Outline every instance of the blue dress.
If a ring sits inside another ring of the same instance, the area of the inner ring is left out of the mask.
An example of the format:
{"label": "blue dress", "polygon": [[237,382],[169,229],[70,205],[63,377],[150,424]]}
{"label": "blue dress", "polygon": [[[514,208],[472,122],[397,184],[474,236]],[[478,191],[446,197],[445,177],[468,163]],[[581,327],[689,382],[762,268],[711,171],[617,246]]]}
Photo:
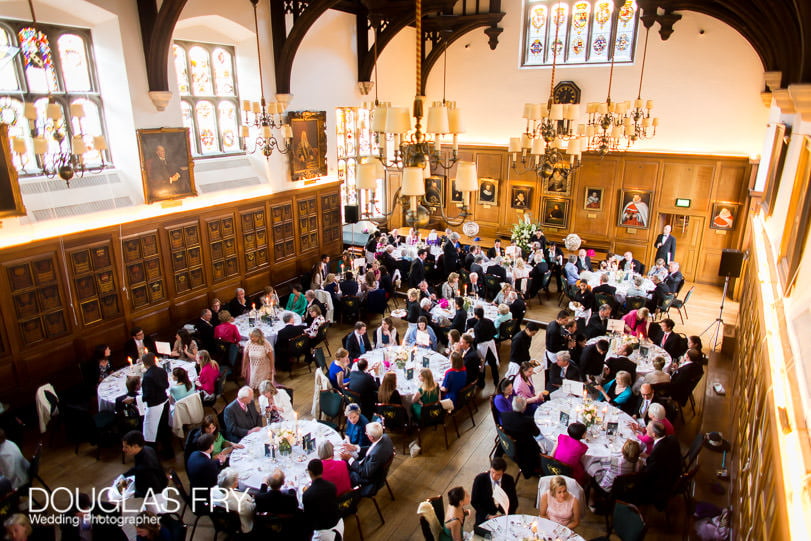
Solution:
{"label": "blue dress", "polygon": [[365,416],[361,414],[357,423],[353,425],[351,422],[347,422],[345,433],[351,444],[360,446],[361,447],[368,447],[371,443],[365,433],[365,428],[368,423],[369,422]]}
{"label": "blue dress", "polygon": [[339,387],[337,380],[337,375],[340,373],[344,373],[344,378],[347,377],[343,367],[338,364],[337,362],[333,361],[329,368],[328,379],[332,384],[334,388],[338,389]]}
{"label": "blue dress", "polygon": [[441,387],[445,388],[444,398],[452,400],[456,408],[457,405],[459,391],[466,385],[467,375],[465,369],[459,370],[449,369],[445,374]]}

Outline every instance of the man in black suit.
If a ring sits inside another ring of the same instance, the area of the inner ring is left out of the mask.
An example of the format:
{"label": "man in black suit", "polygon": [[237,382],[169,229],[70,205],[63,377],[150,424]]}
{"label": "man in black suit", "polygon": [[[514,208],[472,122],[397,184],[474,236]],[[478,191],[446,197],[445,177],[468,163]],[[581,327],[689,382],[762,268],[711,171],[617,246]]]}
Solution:
{"label": "man in black suit", "polygon": [[187,462],[186,466],[190,487],[192,497],[197,496],[198,502],[200,499],[208,501],[210,493],[210,489],[217,485],[219,471],[221,464],[219,460],[212,458],[215,439],[214,434],[203,434],[197,438],[197,444],[198,450],[191,453]]}
{"label": "man in black suit", "polygon": [[285,480],[285,473],[279,469],[275,469],[268,477],[262,485],[259,492],[254,495],[255,510],[258,514],[262,512],[277,515],[297,515],[299,512],[298,501],[295,489],[282,490]]}
{"label": "man in black suit", "polygon": [[681,406],[685,405],[696,383],[700,380],[703,375],[703,369],[701,365],[702,359],[701,355],[696,349],[691,349],[687,351],[684,362],[675,370],[671,376],[671,384],[670,389],[671,395]]}
{"label": "man in black suit", "polygon": [[663,282],[659,276],[654,275],[651,281],[655,284],[655,288],[652,293],[651,298],[647,301],[647,305],[652,314],[660,306],[664,303],[666,296],[672,293],[670,287],[664,282]]}
{"label": "man in black suit", "polygon": [[475,261],[477,257],[482,255],[480,246],[473,244],[470,248],[468,252],[465,257],[464,263],[464,267],[469,271],[471,271],[471,268]]}
{"label": "man in black suit", "polygon": [[581,375],[577,366],[571,362],[571,356],[568,350],[557,352],[556,356],[557,360],[556,365],[551,367],[548,372],[549,376],[546,385],[546,389],[551,392],[558,389],[561,386],[564,379],[576,381],[581,381]]}
{"label": "man in black suit", "polygon": [[355,359],[372,350],[371,343],[367,333],[367,327],[365,323],[361,321],[359,321],[355,324],[353,332],[348,335],[345,340],[344,346],[349,353],[351,359]]}
{"label": "man in black suit", "polygon": [[510,292],[509,299],[511,299],[510,303],[508,299],[508,305],[513,319],[517,320],[519,324],[522,322],[527,309],[522,295],[518,292]]}
{"label": "man in black suit", "polygon": [[394,250],[394,246],[388,245],[384,251],[377,257],[381,265],[385,267],[392,276],[397,269],[397,265],[396,261],[392,255]]}
{"label": "man in black suit", "polygon": [[[484,316],[484,310],[481,306],[474,308],[474,318],[468,321],[468,328],[473,330],[475,338],[474,344],[478,349],[478,346],[494,340],[497,331],[493,322]],[[498,365],[498,360],[488,347],[485,357],[486,362],[490,367],[494,385],[497,385],[499,380]],[[484,388],[484,373],[479,374],[479,387]]]}
{"label": "man in black suit", "polygon": [[235,296],[228,304],[228,310],[233,317],[236,318],[250,310],[244,288],[237,288],[235,292]]}
{"label": "man in black suit", "polygon": [[654,261],[661,258],[667,263],[675,260],[676,240],[671,234],[671,225],[665,225],[662,234],[659,234],[656,239],[654,245],[657,251],[655,256]]}
{"label": "man in black suit", "polygon": [[675,323],[671,318],[666,318],[659,322],[661,333],[657,336],[655,341],[653,336],[650,337],[654,342],[657,345],[663,348],[674,359],[680,356],[683,352],[681,343],[682,341],[680,336],[674,332]]}
{"label": "man in black suit", "polygon": [[544,251],[545,259],[547,262],[557,285],[558,291],[562,290],[562,272],[564,263],[563,258],[563,250],[553,242],[549,242]]}
{"label": "man in black suit", "polygon": [[512,411],[502,412],[501,417],[503,430],[516,441],[516,458],[522,472],[529,474],[537,474],[540,470],[540,449],[535,438],[540,435],[540,431],[532,416],[525,414],[526,406],[526,398],[517,395],[513,400]]}
{"label": "man in black suit", "polygon": [[358,282],[354,279],[354,275],[351,271],[347,271],[344,276],[344,278],[339,285],[341,292],[343,296],[357,296],[359,288]]}
{"label": "man in black suit", "polygon": [[131,331],[131,338],[125,343],[124,350],[125,356],[133,360],[133,362],[137,362],[143,354],[150,352],[157,355],[157,350],[154,340],[150,337],[146,336],[144,330],[139,327],[133,327]]}
{"label": "man in black suit", "polygon": [[212,313],[210,309],[206,308],[201,311],[201,317],[192,324],[196,327],[199,344],[199,349],[204,349],[210,352],[213,352],[215,347],[214,334],[214,327],[211,322],[212,317]]}
{"label": "man in black suit", "polygon": [[592,289],[592,292],[596,295],[600,293],[609,295],[614,298],[616,291],[616,287],[609,285],[609,277],[608,273],[603,273],[600,277],[600,284]]}
{"label": "man in black suit", "polygon": [[524,362],[528,362],[531,360],[530,353],[531,344],[533,337],[537,334],[539,327],[537,323],[529,321],[524,329],[515,334],[511,342],[510,361],[519,365]]}
{"label": "man in black suit", "polygon": [[278,331],[276,341],[274,348],[276,369],[281,370],[287,370],[290,365],[289,350],[290,340],[298,337],[306,330],[306,325],[295,325],[295,315],[291,312],[286,312],[282,317],[282,322],[286,325]]}
{"label": "man in black suit", "polygon": [[[518,506],[518,499],[514,480],[512,476],[506,473],[507,465],[505,460],[500,457],[494,457],[491,461],[489,471],[478,474],[474,479],[471,495],[471,504],[475,510],[475,525],[505,514],[515,514]],[[493,498],[494,486],[499,486],[507,495],[509,501],[508,510],[496,505]]]}
{"label": "man in black suit", "polygon": [[648,383],[643,383],[639,389],[639,395],[635,399],[634,409],[631,412],[634,418],[639,420],[643,425],[647,425],[651,420],[649,417],[649,410],[651,405],[655,403],[660,403],[656,396],[652,385]]}
{"label": "man in black suit", "polygon": [[140,431],[134,430],[125,434],[122,440],[122,450],[125,455],[134,457],[134,466],[123,475],[135,477],[135,497],[144,498],[150,489],[154,494],[160,493],[167,485],[167,478],[154,449],[145,445],[144,437]]}
{"label": "man in black suit", "polygon": [[302,498],[305,522],[310,530],[320,531],[324,530],[344,532],[337,504],[337,492],[334,484],[322,478],[323,470],[323,465],[320,459],[313,459],[308,463],[307,470],[312,481],[310,487],[303,493]]}
{"label": "man in black suit", "polygon": [[665,280],[667,284],[674,293],[678,294],[683,286],[685,280],[683,275],[680,271],[680,266],[679,262],[671,261],[668,266],[669,273]]}
{"label": "man in black suit", "polygon": [[361,496],[373,496],[384,483],[387,474],[386,465],[394,456],[394,449],[393,444],[389,436],[383,433],[383,426],[377,422],[371,422],[366,425],[365,432],[371,444],[368,448],[361,449],[359,457],[349,467],[352,485],[361,487]]}
{"label": "man in black suit", "polygon": [[505,282],[507,279],[506,270],[502,265],[502,261],[501,256],[497,256],[494,261],[494,264],[489,266],[486,272],[486,274],[494,276],[498,278],[500,282]]}
{"label": "man in black suit", "polygon": [[603,382],[607,382],[615,378],[618,371],[626,371],[630,373],[632,381],[636,381],[636,364],[628,358],[633,352],[633,345],[627,344],[621,347],[616,356],[606,359],[603,371]]}
{"label": "man in black suit", "polygon": [[223,435],[227,440],[237,442],[248,434],[255,432],[261,429],[261,418],[255,406],[253,389],[248,386],[243,386],[239,391],[236,399],[226,406],[223,412],[224,425],[223,429],[224,433]]}
{"label": "man in black suit", "polygon": [[666,436],[664,424],[659,421],[653,421],[647,424],[647,433],[654,441],[652,450],[642,470],[644,477],[647,496],[653,501],[657,508],[663,508],[681,472],[681,451],[678,441],[675,436]]}
{"label": "man in black suit", "polygon": [[583,271],[592,271],[592,264],[590,258],[587,254],[586,250],[581,248],[578,252],[577,260],[576,260],[575,264],[578,270],[578,274]]}
{"label": "man in black suit", "polygon": [[470,273],[476,273],[479,277],[483,277],[485,274],[483,266],[484,257],[480,254],[475,257],[474,261],[470,267]]}
{"label": "man in black suit", "polygon": [[[542,253],[538,252],[534,257],[533,261],[534,265],[530,272],[529,276],[532,281],[531,288],[528,292],[530,297],[534,297],[538,292],[544,280],[544,276],[549,269],[549,265],[544,258]],[[548,284],[546,289],[548,293]]]}
{"label": "man in black suit", "polygon": [[469,284],[467,284],[467,296],[484,296],[484,286],[480,279],[480,274],[472,271],[469,275]]}
{"label": "man in black suit", "polygon": [[541,250],[545,250],[547,244],[547,240],[542,230],[537,229],[531,239],[532,243],[539,242]]}
{"label": "man in black suit", "polygon": [[595,343],[585,347],[581,354],[578,367],[582,376],[585,378],[587,376],[599,376],[602,372],[606,354],[608,350],[609,346],[608,340],[602,339]]}
{"label": "man in black suit", "polygon": [[456,245],[456,241],[458,241],[458,236],[453,232],[443,245],[443,263],[446,276],[451,272],[457,272],[459,263],[458,256],[458,251]]}
{"label": "man in black suit", "polygon": [[141,361],[146,370],[142,378],[142,398],[147,407],[144,417],[143,432],[146,442],[154,447],[158,440],[163,448],[162,456],[168,458],[173,457],[173,436],[168,424],[169,414],[169,407],[167,393],[169,386],[168,376],[165,370],[156,364],[156,355],[150,352],[143,355]]}
{"label": "man in black suit", "polygon": [[455,329],[462,333],[464,333],[466,329],[467,317],[467,313],[464,308],[464,299],[461,297],[454,297],[455,310],[456,310],[453,318],[451,322],[451,329]]}
{"label": "man in black suit", "polygon": [[611,313],[611,306],[604,304],[598,308],[598,313],[591,316],[586,326],[585,333],[588,339],[608,335],[607,326]]}
{"label": "man in black suit", "polygon": [[368,419],[372,418],[374,411],[374,406],[377,400],[377,394],[379,385],[376,379],[370,374],[366,372],[368,366],[368,362],[365,358],[361,358],[357,363],[357,370],[350,371],[348,386],[349,390],[359,395],[359,401],[363,415]]}
{"label": "man in black suit", "polygon": [[620,261],[619,266],[620,270],[627,271],[631,271],[640,275],[644,269],[644,265],[639,261],[633,258],[632,252],[624,252],[624,259]]}
{"label": "man in black suit", "polygon": [[478,381],[483,380],[483,374],[481,371],[481,358],[477,350],[474,346],[474,340],[472,336],[468,334],[462,334],[460,341],[460,351],[463,357],[463,361],[466,371],[466,385]]}
{"label": "man in black suit", "polygon": [[427,250],[423,248],[418,250],[416,258],[412,262],[409,271],[408,279],[410,287],[418,287],[419,283],[425,280],[425,268],[424,263],[427,257]]}
{"label": "man in black suit", "polygon": [[305,297],[307,301],[307,305],[305,311],[305,315],[303,321],[308,325],[312,324],[313,319],[309,312],[312,306],[317,306],[321,310],[321,314],[326,315],[327,311],[326,306],[320,301],[316,298],[314,290],[307,290],[305,293]]}

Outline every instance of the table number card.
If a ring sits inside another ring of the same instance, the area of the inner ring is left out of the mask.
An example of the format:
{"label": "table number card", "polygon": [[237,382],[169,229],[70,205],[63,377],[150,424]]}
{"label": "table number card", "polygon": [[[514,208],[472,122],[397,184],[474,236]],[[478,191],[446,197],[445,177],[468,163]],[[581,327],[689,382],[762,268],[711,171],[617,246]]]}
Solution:
{"label": "table number card", "polygon": [[618,422],[608,422],[606,426],[606,433],[608,436],[612,436],[616,434],[619,424]]}
{"label": "table number card", "polygon": [[566,412],[561,411],[560,413],[560,417],[559,418],[561,426],[568,426],[570,417],[568,413]]}
{"label": "table number card", "polygon": [[271,453],[272,447],[270,443],[265,443],[264,446],[264,455],[267,459],[271,457]]}
{"label": "table number card", "polygon": [[427,368],[429,367],[430,359],[428,356],[423,356],[422,359],[422,366],[423,368]]}
{"label": "table number card", "polygon": [[413,380],[414,376],[414,369],[413,367],[409,367],[406,371],[406,379],[409,380]]}

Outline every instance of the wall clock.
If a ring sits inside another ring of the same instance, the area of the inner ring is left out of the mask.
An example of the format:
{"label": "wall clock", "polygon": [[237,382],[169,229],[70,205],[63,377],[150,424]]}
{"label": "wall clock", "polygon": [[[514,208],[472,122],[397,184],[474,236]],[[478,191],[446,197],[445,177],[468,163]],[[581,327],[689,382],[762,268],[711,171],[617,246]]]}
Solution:
{"label": "wall clock", "polygon": [[553,94],[555,103],[564,104],[580,104],[581,90],[575,82],[571,81],[561,81],[555,86]]}

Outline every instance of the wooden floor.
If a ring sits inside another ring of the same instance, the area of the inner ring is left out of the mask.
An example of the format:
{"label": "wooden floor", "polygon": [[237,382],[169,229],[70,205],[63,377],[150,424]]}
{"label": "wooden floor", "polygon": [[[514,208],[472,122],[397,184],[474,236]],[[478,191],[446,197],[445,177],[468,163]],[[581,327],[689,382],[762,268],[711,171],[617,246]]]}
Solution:
{"label": "wooden floor", "polygon": [[[361,502],[360,513],[364,538],[369,541],[422,539],[416,514],[417,503],[427,497],[446,493],[450,488],[460,485],[470,488],[475,475],[486,469],[495,434],[486,399],[494,390],[488,374],[487,385],[480,397],[480,405],[473,427],[469,417],[460,416],[460,439],[449,429],[450,449],[445,449],[442,432],[430,432],[423,438],[422,455],[414,458],[402,454],[403,436],[393,435],[398,452],[388,480],[397,500],[392,501],[385,489],[376,497],[387,522],[381,525],[371,501]],[[58,436],[44,451],[41,475],[50,486],[78,487],[83,490],[109,486],[117,475],[130,465],[122,466],[119,452],[109,449],[102,452],[102,460],[97,462],[94,448],[84,445],[76,456],[71,446],[64,444]],[[671,315],[675,317],[678,333],[699,334],[718,317],[721,298],[721,287],[697,285],[688,307],[689,317],[682,326],[675,311]],[[713,405],[711,428],[702,414],[704,402],[704,383],[696,391],[698,415],[693,415],[687,407],[685,426],[679,427],[679,437],[685,448],[700,429],[728,431],[729,418],[722,403]],[[663,514],[652,509],[644,511],[650,526],[648,539],[679,539],[686,520],[682,504],[677,503],[669,510],[673,525],[668,525]],[[720,459],[705,452],[700,459],[708,464],[697,481],[697,498],[726,505],[725,486],[718,487],[714,475]],[[286,374],[281,375],[280,382],[295,389],[295,407],[301,418],[309,418],[313,380],[306,368],[300,367],[291,378]],[[534,504],[537,490],[537,479],[523,480],[518,485],[520,513],[537,514]],[[525,317],[545,322],[552,319],[559,309],[554,297],[540,305],[533,300]],[[577,531],[587,539],[604,534],[603,519],[588,512]],[[721,381],[729,388],[724,362],[713,357],[707,379]],[[723,318],[727,326],[734,326],[737,318],[738,303],[727,301]],[[350,327],[338,325],[329,331],[332,352]],[[211,539],[214,532],[205,518],[194,539]],[[346,526],[346,540],[360,539],[355,522],[351,517]],[[24,453],[29,456],[36,442],[36,434],[27,434]],[[164,463],[165,467],[183,471],[182,453],[178,452],[176,461]],[[543,349],[544,337],[540,332],[533,342],[533,349],[539,354]],[[502,344],[502,375],[506,369],[509,343]],[[233,398],[237,389],[233,383],[226,388],[227,398]],[[509,462],[510,472],[515,474],[517,467]],[[370,328],[375,328],[377,321],[369,321]],[[472,523],[468,523],[465,529],[472,529]],[[687,283],[684,292],[692,285]],[[708,340],[705,334],[705,350]]]}

